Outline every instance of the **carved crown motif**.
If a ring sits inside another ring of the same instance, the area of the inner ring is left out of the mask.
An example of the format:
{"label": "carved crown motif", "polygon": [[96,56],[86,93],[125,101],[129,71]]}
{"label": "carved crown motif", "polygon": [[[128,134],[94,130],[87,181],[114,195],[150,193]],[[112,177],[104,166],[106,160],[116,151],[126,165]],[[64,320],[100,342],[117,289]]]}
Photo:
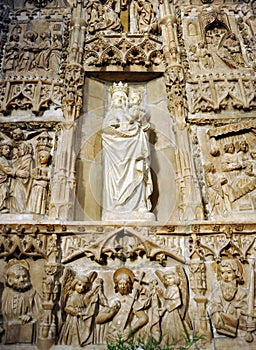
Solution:
{"label": "carved crown motif", "polygon": [[49,134],[49,133],[45,131],[46,132],[44,132],[38,136],[37,141],[38,139],[36,147],[38,152],[43,151],[48,151],[50,154],[52,147],[52,138]]}
{"label": "carved crown motif", "polygon": [[116,92],[120,91],[125,93],[127,96],[128,94],[129,89],[127,84],[128,83],[124,84],[120,81],[119,83],[113,83],[113,85],[111,89],[111,95],[112,95]]}

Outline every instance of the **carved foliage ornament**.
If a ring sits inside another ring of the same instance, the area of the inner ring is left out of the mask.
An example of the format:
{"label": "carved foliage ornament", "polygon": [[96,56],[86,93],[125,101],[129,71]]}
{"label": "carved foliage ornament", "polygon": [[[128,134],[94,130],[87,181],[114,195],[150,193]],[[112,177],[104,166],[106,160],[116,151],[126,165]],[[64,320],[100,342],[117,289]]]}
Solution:
{"label": "carved foliage ornament", "polygon": [[46,7],[48,3],[52,2],[54,0],[28,0],[28,3],[36,5],[34,6],[40,8]]}
{"label": "carved foliage ornament", "polygon": [[175,260],[184,263],[184,258],[180,255],[166,247],[162,247],[148,239],[143,238],[131,229],[119,229],[113,232],[112,232],[106,237],[95,242],[88,241],[82,237],[77,237],[73,239],[71,244],[70,238],[67,238],[64,249],[62,262],[66,263],[80,256],[87,256],[101,264],[106,264],[108,258],[117,259],[124,261],[128,260],[133,261],[140,257],[145,256],[150,259],[155,259],[165,266],[165,261],[168,256]]}
{"label": "carved foliage ornament", "polygon": [[160,65],[162,61],[162,43],[157,39],[148,35],[136,34],[138,35],[107,35],[99,37],[96,37],[86,42],[86,48],[84,59],[84,64],[87,66],[99,66],[113,64],[125,66],[134,64],[137,65],[144,65],[147,67]]}
{"label": "carved foliage ornament", "polygon": [[60,108],[61,90],[62,81],[51,81],[47,79],[44,79],[37,81],[31,76],[21,79],[17,76],[11,76],[6,82],[5,88],[2,91],[2,98],[1,111],[5,113],[9,114],[11,110],[16,109],[27,110],[31,110],[37,115],[40,111],[48,109],[52,104],[56,109]]}
{"label": "carved foliage ornament", "polygon": [[195,236],[191,239],[189,248],[190,252],[190,257],[194,257],[196,255],[203,259],[208,256],[212,256],[217,262],[224,258],[236,258],[242,261],[246,261],[250,256],[255,242],[255,238],[253,235],[247,236],[242,236],[231,231],[231,233],[228,227],[227,232],[223,233],[213,236]]}
{"label": "carved foliage ornament", "polygon": [[211,77],[211,79],[205,76],[198,80],[189,82],[188,89],[191,93],[188,99],[190,112],[193,114],[200,112],[210,112],[212,111],[217,112],[221,110],[243,109],[246,110],[255,108],[256,104],[255,83],[254,79],[242,78],[226,77],[225,79],[217,77]]}

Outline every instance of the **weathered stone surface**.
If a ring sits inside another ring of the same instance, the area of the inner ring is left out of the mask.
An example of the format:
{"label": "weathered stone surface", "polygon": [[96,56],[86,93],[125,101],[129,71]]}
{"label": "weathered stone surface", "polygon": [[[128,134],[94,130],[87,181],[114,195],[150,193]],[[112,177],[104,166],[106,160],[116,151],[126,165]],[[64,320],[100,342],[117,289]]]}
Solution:
{"label": "weathered stone surface", "polygon": [[0,231],[0,348],[4,350],[81,348],[103,350],[111,343],[123,342],[159,341],[162,348],[171,343],[184,347],[184,333],[204,337],[196,343],[197,348],[207,350],[256,349],[255,263],[256,255],[256,214],[255,16],[255,1],[189,0],[180,1],[156,0],[47,0],[10,1],[2,0],[0,4]]}

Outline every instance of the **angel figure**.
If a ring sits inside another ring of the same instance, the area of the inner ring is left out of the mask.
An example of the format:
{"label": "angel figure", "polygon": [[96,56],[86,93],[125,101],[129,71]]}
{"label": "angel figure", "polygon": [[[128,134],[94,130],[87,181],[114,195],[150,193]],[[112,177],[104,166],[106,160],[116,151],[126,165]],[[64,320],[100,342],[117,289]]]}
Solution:
{"label": "angel figure", "polygon": [[98,274],[95,271],[86,276],[76,276],[72,270],[67,269],[63,279],[63,289],[61,298],[61,302],[63,314],[63,324],[60,332],[59,343],[63,345],[68,345],[73,347],[80,346],[84,346],[94,343],[95,333],[95,321],[100,304],[106,304],[107,302],[98,283],[92,288],[93,283]]}
{"label": "angel figure", "polygon": [[158,270],[155,272],[157,276],[163,284],[166,289],[162,291],[161,302],[161,307],[159,311],[161,318],[160,325],[161,323],[162,343],[165,344],[174,343],[180,344],[184,342],[184,338],[188,333],[188,328],[186,320],[185,320],[187,304],[187,282],[185,274],[183,269],[169,269],[163,272]]}

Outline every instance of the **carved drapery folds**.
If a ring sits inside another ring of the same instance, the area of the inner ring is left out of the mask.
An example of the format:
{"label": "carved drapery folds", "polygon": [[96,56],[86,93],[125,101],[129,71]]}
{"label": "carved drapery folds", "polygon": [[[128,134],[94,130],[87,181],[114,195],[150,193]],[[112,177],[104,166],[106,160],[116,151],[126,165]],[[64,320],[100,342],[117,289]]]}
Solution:
{"label": "carved drapery folds", "polygon": [[1,192],[0,209],[1,213],[27,213],[44,215],[48,212],[49,200],[49,190],[51,174],[51,163],[53,147],[53,142],[54,132],[47,133],[45,126],[37,130],[31,131],[24,128],[15,128],[11,129],[7,132],[0,134],[1,139],[0,143],[1,155],[0,167],[1,171],[1,183],[0,194]]}
{"label": "carved drapery folds", "polygon": [[[205,225],[177,226],[131,227],[99,226],[90,225],[80,226],[51,225],[25,226],[16,227],[11,224],[0,228],[6,242],[0,246],[2,253],[12,246],[14,252],[14,235],[17,234],[15,253],[10,253],[8,261],[5,265],[5,281],[2,299],[4,344],[17,343],[37,344],[41,348],[49,348],[53,345],[86,347],[92,345],[105,348],[107,343],[114,343],[118,340],[117,333],[126,342],[132,335],[135,341],[153,339],[160,342],[163,346],[174,340],[179,345],[184,344],[184,331],[204,335],[202,346],[206,345],[211,339],[223,335],[227,338],[237,338],[249,343],[253,341],[255,332],[254,279],[255,240],[254,225]],[[12,338],[12,329],[18,327],[24,330]],[[62,268],[58,261],[60,247],[63,251]],[[189,256],[185,259],[184,245],[189,246]],[[18,301],[16,308],[8,308],[14,299]],[[169,246],[163,247],[163,241],[169,241]],[[171,332],[164,332],[172,324]],[[188,237],[181,236],[185,229]],[[19,276],[21,282],[16,286]],[[170,244],[175,239],[176,245]],[[40,270],[40,281],[37,279]]]}
{"label": "carved drapery folds", "polygon": [[0,270],[0,347],[21,349],[25,346],[42,350],[78,348],[104,350],[110,344],[135,342],[138,349],[146,349],[145,343],[155,342],[161,348],[174,343],[176,347],[185,346],[185,333],[193,343],[197,336],[203,336],[197,344],[200,349],[214,350],[231,349],[235,343],[241,349],[253,349],[256,341],[255,261],[256,257],[255,219],[256,203],[255,41],[255,1],[178,0],[0,0]]}
{"label": "carved drapery folds", "polygon": [[205,196],[205,203],[207,203],[207,214],[209,218],[213,218],[222,217],[224,213],[232,217],[238,212],[242,215],[253,216],[255,208],[255,191],[256,187],[255,174],[255,143],[254,120],[227,125],[214,128],[208,128],[207,135],[208,150],[204,154],[204,175],[206,187]]}

